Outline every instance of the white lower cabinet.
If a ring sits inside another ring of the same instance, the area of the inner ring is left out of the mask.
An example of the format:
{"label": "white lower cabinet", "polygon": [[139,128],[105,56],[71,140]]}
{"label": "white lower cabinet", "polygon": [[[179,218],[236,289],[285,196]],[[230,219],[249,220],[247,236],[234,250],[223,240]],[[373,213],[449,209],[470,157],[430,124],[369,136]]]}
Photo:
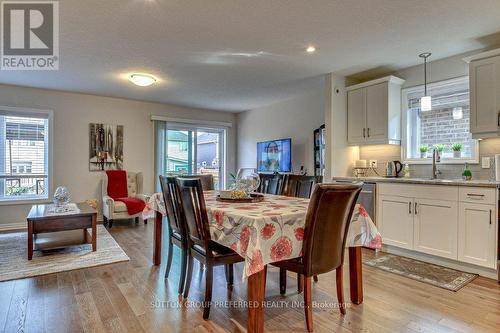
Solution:
{"label": "white lower cabinet", "polygon": [[385,195],[379,198],[379,205],[377,209],[379,213],[378,221],[384,221],[380,225],[380,231],[383,236],[383,242],[386,244],[397,246],[402,248],[411,249],[413,248],[413,217],[412,213],[413,205],[413,200],[409,198]]}
{"label": "white lower cabinet", "polygon": [[458,207],[457,202],[440,200],[436,200],[416,199],[414,207],[414,250],[429,254],[456,260],[457,256]]}
{"label": "white lower cabinet", "polygon": [[389,245],[484,267],[496,269],[497,265],[497,197],[496,189],[489,188],[459,187],[455,186],[392,184],[377,184],[378,197],[377,202],[377,224],[382,236],[383,243]]}
{"label": "white lower cabinet", "polygon": [[496,239],[495,206],[489,205],[466,203],[460,202],[459,210],[458,241],[460,245],[458,249],[458,260],[469,263],[491,268],[496,268],[496,263],[495,257],[496,255]]}

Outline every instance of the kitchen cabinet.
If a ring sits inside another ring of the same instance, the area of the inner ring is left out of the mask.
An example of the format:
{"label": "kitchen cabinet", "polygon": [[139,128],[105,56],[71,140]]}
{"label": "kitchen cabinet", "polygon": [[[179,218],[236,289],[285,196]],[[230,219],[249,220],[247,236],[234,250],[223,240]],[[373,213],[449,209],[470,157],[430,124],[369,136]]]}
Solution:
{"label": "kitchen cabinet", "polygon": [[496,188],[460,186],[377,183],[377,224],[382,236],[383,244],[397,247],[417,252],[493,269],[497,269],[497,236],[498,232],[497,213],[497,207],[498,197]]}
{"label": "kitchen cabinet", "polygon": [[467,58],[466,61],[469,61],[470,101],[470,128],[473,138],[481,138],[496,137],[500,135],[500,50],[494,50]]}
{"label": "kitchen cabinet", "polygon": [[458,218],[457,201],[415,199],[414,210],[414,249],[421,252],[451,259],[457,259],[457,240]]}
{"label": "kitchen cabinet", "polygon": [[380,144],[400,144],[400,127],[401,113],[400,109],[401,99],[401,87],[404,82],[402,79],[392,76],[388,76],[383,78],[351,86],[347,88],[348,140],[348,144],[353,145]]}
{"label": "kitchen cabinet", "polygon": [[378,214],[377,221],[384,221],[378,225],[382,235],[384,244],[392,245],[408,249],[413,249],[413,208],[414,204],[413,199],[409,198],[387,195],[379,196],[379,203],[377,209]]}
{"label": "kitchen cabinet", "polygon": [[496,244],[496,223],[494,223],[495,215],[495,206],[489,205],[466,203],[460,203],[459,212],[458,239],[460,245],[458,249],[458,260],[469,263],[490,268],[495,268]]}

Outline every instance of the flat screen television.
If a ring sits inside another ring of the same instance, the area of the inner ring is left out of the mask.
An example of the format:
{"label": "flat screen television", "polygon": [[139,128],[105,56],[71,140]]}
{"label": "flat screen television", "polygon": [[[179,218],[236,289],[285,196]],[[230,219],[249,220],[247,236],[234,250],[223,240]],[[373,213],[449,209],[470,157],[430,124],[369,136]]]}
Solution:
{"label": "flat screen television", "polygon": [[282,139],[270,141],[260,142],[257,143],[257,170],[260,172],[292,172],[291,153],[291,138],[286,139]]}

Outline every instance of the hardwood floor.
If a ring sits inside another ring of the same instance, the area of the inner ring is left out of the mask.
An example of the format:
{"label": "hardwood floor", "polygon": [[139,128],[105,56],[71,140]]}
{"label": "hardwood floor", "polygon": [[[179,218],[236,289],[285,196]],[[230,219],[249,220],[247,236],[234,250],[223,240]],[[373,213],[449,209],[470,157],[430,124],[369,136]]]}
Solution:
{"label": "hardwood floor", "polygon": [[[209,322],[202,319],[202,309],[196,307],[203,299],[203,270],[195,264],[189,298],[191,302],[185,307],[179,308],[177,291],[179,256],[177,248],[169,280],[164,280],[165,264],[158,268],[152,265],[152,246],[153,224],[136,224],[132,221],[116,223],[110,232],[130,257],[130,262],[0,283],[0,327],[5,332],[212,332],[241,332],[246,326],[246,309],[212,306]],[[313,315],[315,332],[497,332],[500,326],[500,283],[480,277],[456,293],[394,275],[364,265],[364,303],[359,306],[347,306],[347,316],[342,317],[337,308],[315,308]],[[273,307],[265,309],[265,329],[270,332],[306,332],[303,308],[291,302],[302,302],[302,295],[297,295],[296,279],[291,274],[288,278],[288,297],[281,297],[279,291],[279,273],[277,269],[269,268],[265,298]],[[246,284],[241,281],[241,263],[235,266],[235,280],[233,292],[227,290],[223,267],[215,268],[213,302],[242,301],[246,300]],[[319,283],[313,283],[313,300],[321,305],[336,304],[335,273],[320,275]],[[364,250],[364,257],[373,256],[373,251]],[[345,295],[348,301],[348,283],[344,283]],[[289,302],[289,307],[280,306],[280,302]],[[344,279],[348,280],[347,269]]]}

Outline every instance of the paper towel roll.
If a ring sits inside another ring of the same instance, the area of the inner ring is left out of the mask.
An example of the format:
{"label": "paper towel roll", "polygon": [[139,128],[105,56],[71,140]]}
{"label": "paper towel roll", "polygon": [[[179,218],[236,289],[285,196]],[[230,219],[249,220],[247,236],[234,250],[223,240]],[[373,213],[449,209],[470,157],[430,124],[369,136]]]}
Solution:
{"label": "paper towel roll", "polygon": [[496,154],[495,157],[495,179],[496,181],[500,181],[500,154]]}

